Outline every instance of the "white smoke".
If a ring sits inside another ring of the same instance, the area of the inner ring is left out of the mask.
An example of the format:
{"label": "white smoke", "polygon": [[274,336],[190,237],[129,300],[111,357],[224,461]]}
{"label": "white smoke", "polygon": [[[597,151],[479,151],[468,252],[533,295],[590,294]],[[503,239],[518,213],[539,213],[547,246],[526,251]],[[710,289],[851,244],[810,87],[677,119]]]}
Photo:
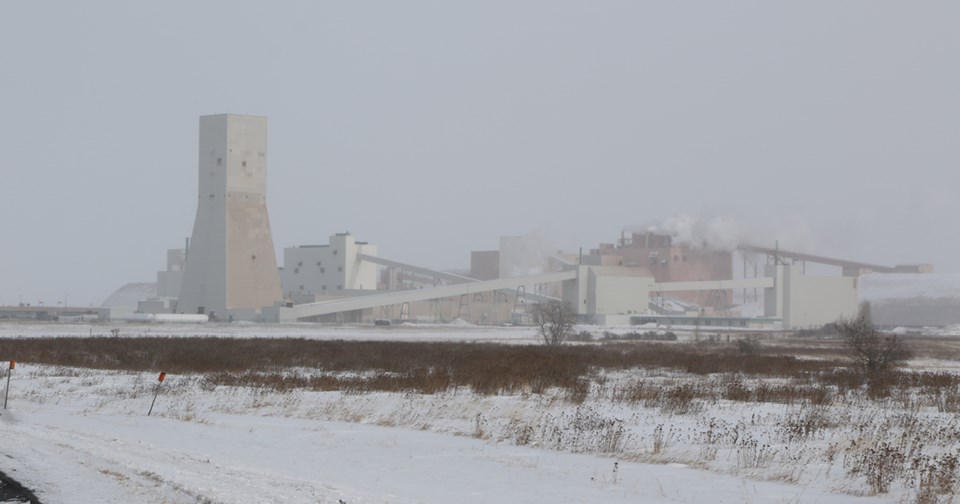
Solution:
{"label": "white smoke", "polygon": [[500,277],[505,278],[538,274],[549,270],[550,257],[554,255],[554,250],[543,236],[534,232],[521,236],[506,236],[500,238]]}
{"label": "white smoke", "polygon": [[743,243],[743,233],[739,224],[736,219],[730,216],[716,216],[705,219],[698,218],[684,214],[666,218],[660,222],[644,226],[638,230],[672,236],[675,242],[688,244],[695,248],[708,248],[718,250],[734,250]]}
{"label": "white smoke", "polygon": [[696,248],[733,251],[742,246],[752,245],[772,248],[778,243],[781,248],[802,252],[810,252],[816,249],[818,241],[816,235],[804,219],[794,218],[779,221],[774,225],[743,225],[740,220],[731,215],[717,215],[705,217],[696,217],[686,214],[678,214],[655,223],[625,228],[629,232],[652,232],[671,236],[675,243],[684,243]]}

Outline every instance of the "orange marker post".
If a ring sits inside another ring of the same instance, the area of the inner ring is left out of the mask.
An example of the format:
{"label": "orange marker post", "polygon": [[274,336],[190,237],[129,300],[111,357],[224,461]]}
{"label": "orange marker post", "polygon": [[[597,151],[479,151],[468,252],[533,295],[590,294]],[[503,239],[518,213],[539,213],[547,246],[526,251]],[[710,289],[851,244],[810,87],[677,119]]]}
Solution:
{"label": "orange marker post", "polygon": [[7,410],[7,405],[9,393],[10,385],[10,380],[12,373],[12,371],[15,367],[15,362],[12,358],[9,363],[8,372],[8,377],[7,384],[4,401],[4,409]]}
{"label": "orange marker post", "polygon": [[150,408],[148,412],[148,416],[150,416],[161,387],[166,375],[166,372],[161,372],[159,375],[154,397]]}

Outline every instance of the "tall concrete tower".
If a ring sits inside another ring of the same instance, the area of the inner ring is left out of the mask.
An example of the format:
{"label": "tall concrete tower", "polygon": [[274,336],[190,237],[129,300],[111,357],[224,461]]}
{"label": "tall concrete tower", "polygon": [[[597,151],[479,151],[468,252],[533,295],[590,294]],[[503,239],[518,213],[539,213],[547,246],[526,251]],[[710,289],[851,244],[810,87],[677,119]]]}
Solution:
{"label": "tall concrete tower", "polygon": [[196,217],[189,249],[187,254],[177,311],[183,313],[212,313],[223,320],[231,317],[250,319],[257,317],[255,311],[282,299],[281,288],[266,203],[267,141],[267,119],[262,117],[226,114],[200,117],[199,152],[199,191]]}

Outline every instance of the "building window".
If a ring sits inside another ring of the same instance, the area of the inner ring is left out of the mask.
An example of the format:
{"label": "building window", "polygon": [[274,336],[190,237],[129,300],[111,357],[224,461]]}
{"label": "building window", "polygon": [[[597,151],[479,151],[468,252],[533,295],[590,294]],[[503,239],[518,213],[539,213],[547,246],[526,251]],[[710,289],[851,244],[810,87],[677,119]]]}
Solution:
{"label": "building window", "polygon": [[317,261],[316,264],[317,267],[320,267],[322,265],[322,261]]}
{"label": "building window", "polygon": [[338,290],[342,290],[342,284],[338,284],[337,289]]}
{"label": "building window", "polygon": [[343,267],[339,266],[338,267],[338,272],[342,272],[343,271]]}
{"label": "building window", "polygon": [[294,271],[295,274],[299,273],[299,268],[295,268]]}
{"label": "building window", "polygon": [[223,158],[219,157],[217,159],[217,166],[222,166],[222,159]]}
{"label": "building window", "polygon": [[325,292],[327,290],[327,286],[326,285],[322,285],[321,288],[321,290]]}
{"label": "building window", "polygon": [[302,267],[303,266],[303,262],[301,261],[299,261],[297,265],[298,267]]}
{"label": "building window", "polygon": [[242,167],[246,167],[247,166],[247,162],[245,161],[246,160],[242,161]]}
{"label": "building window", "polygon": [[333,250],[332,253],[333,255],[337,255],[338,253],[338,251],[337,250]]}
{"label": "building window", "polygon": [[325,273],[325,268],[322,268],[321,266],[320,271],[321,273]]}
{"label": "building window", "polygon": [[303,291],[304,289],[304,285],[300,285],[299,288],[300,291]]}

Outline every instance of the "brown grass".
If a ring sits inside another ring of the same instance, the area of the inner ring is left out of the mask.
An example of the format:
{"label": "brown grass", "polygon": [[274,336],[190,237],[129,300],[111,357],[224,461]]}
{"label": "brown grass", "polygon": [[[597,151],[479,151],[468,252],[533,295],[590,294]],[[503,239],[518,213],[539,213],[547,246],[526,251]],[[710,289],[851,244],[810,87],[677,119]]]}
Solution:
{"label": "brown grass", "polygon": [[[758,354],[741,354],[734,346],[634,342],[552,347],[541,345],[506,345],[490,343],[349,341],[247,338],[94,337],[90,338],[37,338],[0,340],[0,356],[24,362],[84,368],[136,371],[165,371],[171,374],[205,374],[205,385],[255,386],[276,389],[338,390],[353,393],[376,391],[432,393],[466,388],[480,394],[542,393],[551,388],[563,389],[568,400],[581,403],[587,396],[596,370],[616,370],[665,368],[699,375],[722,374],[731,378],[716,386],[662,388],[638,382],[614,391],[615,400],[638,401],[686,412],[698,400],[726,400],[760,402],[827,404],[846,394],[866,392],[873,399],[907,395],[903,391],[918,390],[943,412],[960,410],[960,377],[947,373],[915,373],[895,371],[881,381],[867,383],[861,375],[849,369],[844,358],[800,359],[790,355],[772,354],[773,348],[765,345]],[[737,376],[783,379],[778,382],[747,386]]]}
{"label": "brown grass", "polygon": [[[229,338],[93,337],[89,338],[40,338],[0,340],[0,354],[20,361],[73,367],[138,371],[165,371],[172,374],[206,373],[213,383],[269,386],[280,389],[305,387],[320,390],[371,390],[432,392],[462,387],[484,394],[527,392],[540,393],[551,387],[567,388],[574,400],[583,400],[588,383],[585,379],[592,369],[669,368],[696,374],[731,373],[770,376],[791,376],[822,371],[837,366],[837,362],[804,360],[778,355],[741,355],[731,348],[703,348],[692,345],[648,343],[623,343],[553,347],[538,345],[507,345],[484,343],[324,341],[297,339]],[[306,369],[312,372],[290,373],[289,369]],[[353,373],[357,376],[341,376],[337,374]]]}

